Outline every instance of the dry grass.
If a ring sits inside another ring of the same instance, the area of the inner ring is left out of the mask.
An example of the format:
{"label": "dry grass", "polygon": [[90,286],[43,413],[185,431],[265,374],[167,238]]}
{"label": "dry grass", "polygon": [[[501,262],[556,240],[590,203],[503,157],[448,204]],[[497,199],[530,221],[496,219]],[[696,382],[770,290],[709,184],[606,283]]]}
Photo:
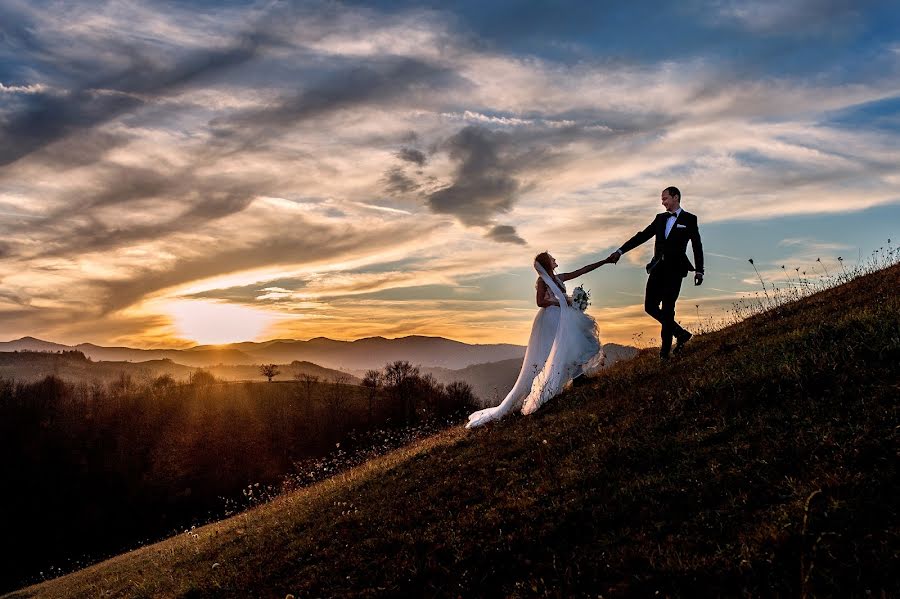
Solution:
{"label": "dry grass", "polygon": [[565,393],[533,417],[516,417],[472,433],[455,427],[329,480],[237,516],[11,595],[15,597],[187,597],[384,596],[893,596],[898,594],[897,440],[900,361],[900,267],[896,266],[784,305],[725,329],[695,338],[686,356],[662,366],[649,351],[608,371],[595,384]]}

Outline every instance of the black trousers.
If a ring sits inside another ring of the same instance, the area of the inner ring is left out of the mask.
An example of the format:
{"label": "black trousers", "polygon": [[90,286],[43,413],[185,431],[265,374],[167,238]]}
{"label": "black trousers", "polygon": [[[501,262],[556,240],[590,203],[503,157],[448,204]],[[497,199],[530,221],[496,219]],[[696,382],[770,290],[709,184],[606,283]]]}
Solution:
{"label": "black trousers", "polygon": [[645,297],[645,311],[652,317],[661,323],[661,355],[667,356],[671,349],[673,337],[681,337],[687,332],[675,320],[675,305],[679,295],[683,279],[682,273],[664,268],[660,265],[650,273],[647,283]]}

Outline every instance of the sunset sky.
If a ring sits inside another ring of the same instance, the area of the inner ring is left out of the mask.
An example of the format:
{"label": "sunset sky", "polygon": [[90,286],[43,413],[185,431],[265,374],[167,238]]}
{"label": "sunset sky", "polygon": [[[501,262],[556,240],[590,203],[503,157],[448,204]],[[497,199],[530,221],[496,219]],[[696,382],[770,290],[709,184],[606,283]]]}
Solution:
{"label": "sunset sky", "polygon": [[[608,255],[660,212],[659,193],[668,184],[682,188],[684,208],[698,215],[707,257],[707,283],[684,287],[678,309],[683,325],[719,315],[732,301],[760,289],[750,256],[768,281],[784,280],[783,264],[816,276],[842,256],[849,267],[900,234],[900,15],[895,2],[828,0],[630,2],[156,2],[152,1],[64,2],[0,0],[0,341],[30,335],[59,342],[153,347],[285,338],[439,335],[469,342],[526,343],[535,308],[533,255],[550,249],[564,272]],[[650,243],[584,278],[604,340],[631,343],[636,332],[655,338],[658,327],[641,309]]]}

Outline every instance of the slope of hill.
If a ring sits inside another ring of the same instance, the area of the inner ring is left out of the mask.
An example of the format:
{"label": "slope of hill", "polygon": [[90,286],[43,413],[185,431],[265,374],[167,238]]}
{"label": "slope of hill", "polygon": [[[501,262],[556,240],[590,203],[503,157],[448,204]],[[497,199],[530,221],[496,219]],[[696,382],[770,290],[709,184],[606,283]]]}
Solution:
{"label": "slope of hill", "polygon": [[446,595],[479,596],[896,596],[900,590],[897,571],[900,481],[896,460],[900,366],[900,267],[896,266],[695,339],[684,357],[661,365],[651,350],[609,369],[598,382],[563,394],[533,416],[512,418],[481,430],[451,429],[341,475],[232,518],[113,559],[68,576],[14,593],[10,597],[166,596],[179,597]]}
{"label": "slope of hill", "polygon": [[[506,360],[474,365],[459,369],[433,368],[425,367],[421,368],[422,374],[431,374],[437,381],[445,384],[455,381],[464,381],[470,384],[476,397],[485,405],[496,406],[513,386],[519,374],[522,364],[522,357]],[[610,343],[603,346],[607,356],[607,368],[624,359],[630,359],[638,354],[637,348]]]}

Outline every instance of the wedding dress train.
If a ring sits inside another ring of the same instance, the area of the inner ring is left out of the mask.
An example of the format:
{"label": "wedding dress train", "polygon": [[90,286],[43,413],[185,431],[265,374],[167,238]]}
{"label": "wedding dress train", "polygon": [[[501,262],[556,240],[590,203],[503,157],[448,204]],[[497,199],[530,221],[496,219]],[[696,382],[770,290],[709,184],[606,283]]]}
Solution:
{"label": "wedding dress train", "polygon": [[561,392],[579,373],[590,377],[604,365],[605,357],[600,342],[596,321],[585,313],[568,305],[564,289],[536,262],[534,266],[560,305],[540,308],[534,320],[522,367],[513,388],[498,406],[480,410],[470,415],[466,428],[473,428],[501,418],[520,408],[523,414],[531,414],[547,401]]}

